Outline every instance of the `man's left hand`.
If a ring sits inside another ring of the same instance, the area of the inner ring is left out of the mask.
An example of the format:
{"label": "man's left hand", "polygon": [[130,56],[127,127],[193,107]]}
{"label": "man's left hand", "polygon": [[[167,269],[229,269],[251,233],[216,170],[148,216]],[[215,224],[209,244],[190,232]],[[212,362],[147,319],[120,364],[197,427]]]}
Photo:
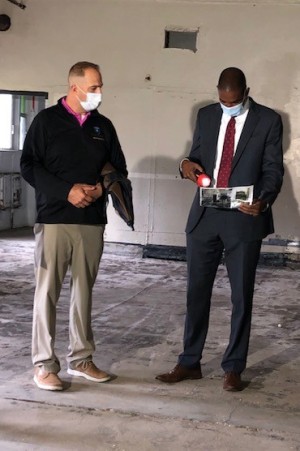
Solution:
{"label": "man's left hand", "polygon": [[266,208],[267,204],[265,201],[257,199],[256,198],[250,206],[250,204],[242,203],[238,210],[246,214],[254,216],[257,216]]}
{"label": "man's left hand", "polygon": [[85,193],[91,197],[93,198],[92,202],[94,202],[103,195],[103,191],[101,183],[97,183],[93,189],[85,189]]}

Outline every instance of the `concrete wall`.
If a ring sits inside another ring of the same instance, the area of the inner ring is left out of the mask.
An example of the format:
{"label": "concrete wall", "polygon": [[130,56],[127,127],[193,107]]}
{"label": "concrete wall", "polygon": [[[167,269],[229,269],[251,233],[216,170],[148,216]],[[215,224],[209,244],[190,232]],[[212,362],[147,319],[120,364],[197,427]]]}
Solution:
{"label": "concrete wall", "polygon": [[[285,128],[284,146],[286,175],[283,189],[275,206],[276,233],[268,248],[272,251],[272,245],[291,240],[299,243],[300,235],[300,47],[300,5],[295,1],[270,1],[135,0],[24,0],[27,8],[22,10],[4,0],[0,0],[0,14],[9,14],[12,24],[10,31],[0,33],[0,89],[45,91],[49,93],[49,105],[66,92],[66,75],[70,66],[78,60],[90,60],[101,64],[104,81],[104,96],[101,112],[111,118],[116,127],[128,162],[129,172],[133,183],[136,220],[136,231],[132,233],[110,208],[109,215],[110,223],[107,229],[107,240],[129,243],[177,245],[185,245],[184,226],[195,188],[190,182],[180,180],[177,170],[179,161],[189,152],[196,114],[199,107],[217,100],[216,85],[219,73],[225,67],[234,65],[243,69],[247,76],[251,94],[257,102],[268,105],[282,114]],[[165,27],[178,27],[198,30],[197,51],[164,48]]]}

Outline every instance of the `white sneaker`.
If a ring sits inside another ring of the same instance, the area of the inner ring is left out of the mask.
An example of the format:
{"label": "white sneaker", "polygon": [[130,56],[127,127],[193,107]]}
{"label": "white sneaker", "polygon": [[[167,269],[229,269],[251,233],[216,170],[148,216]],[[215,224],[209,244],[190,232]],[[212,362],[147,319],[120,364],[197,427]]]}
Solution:
{"label": "white sneaker", "polygon": [[56,373],[50,372],[48,372],[40,368],[36,368],[34,378],[33,378],[35,383],[40,389],[54,391],[59,391],[63,390],[63,383]]}
{"label": "white sneaker", "polygon": [[74,368],[76,369],[74,369],[68,368],[67,372],[71,375],[76,376],[83,377],[87,379],[88,380],[95,382],[105,382],[111,379],[110,375],[99,369],[96,366],[92,361],[84,361]]}

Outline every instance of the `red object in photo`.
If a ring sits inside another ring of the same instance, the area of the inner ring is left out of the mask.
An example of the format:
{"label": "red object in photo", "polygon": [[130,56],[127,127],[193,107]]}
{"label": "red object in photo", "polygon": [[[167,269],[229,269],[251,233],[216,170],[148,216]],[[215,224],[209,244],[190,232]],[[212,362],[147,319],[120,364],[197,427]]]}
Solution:
{"label": "red object in photo", "polygon": [[200,187],[208,187],[210,185],[211,181],[210,177],[206,174],[204,173],[200,173],[197,178],[197,185]]}

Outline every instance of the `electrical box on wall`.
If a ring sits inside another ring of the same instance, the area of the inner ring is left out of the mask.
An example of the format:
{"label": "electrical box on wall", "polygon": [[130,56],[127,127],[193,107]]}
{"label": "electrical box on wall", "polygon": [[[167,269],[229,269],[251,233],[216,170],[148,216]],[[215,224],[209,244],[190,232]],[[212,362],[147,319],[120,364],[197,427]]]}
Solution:
{"label": "electrical box on wall", "polygon": [[21,206],[21,177],[20,173],[2,173],[0,176],[0,210],[10,209],[17,208]]}

